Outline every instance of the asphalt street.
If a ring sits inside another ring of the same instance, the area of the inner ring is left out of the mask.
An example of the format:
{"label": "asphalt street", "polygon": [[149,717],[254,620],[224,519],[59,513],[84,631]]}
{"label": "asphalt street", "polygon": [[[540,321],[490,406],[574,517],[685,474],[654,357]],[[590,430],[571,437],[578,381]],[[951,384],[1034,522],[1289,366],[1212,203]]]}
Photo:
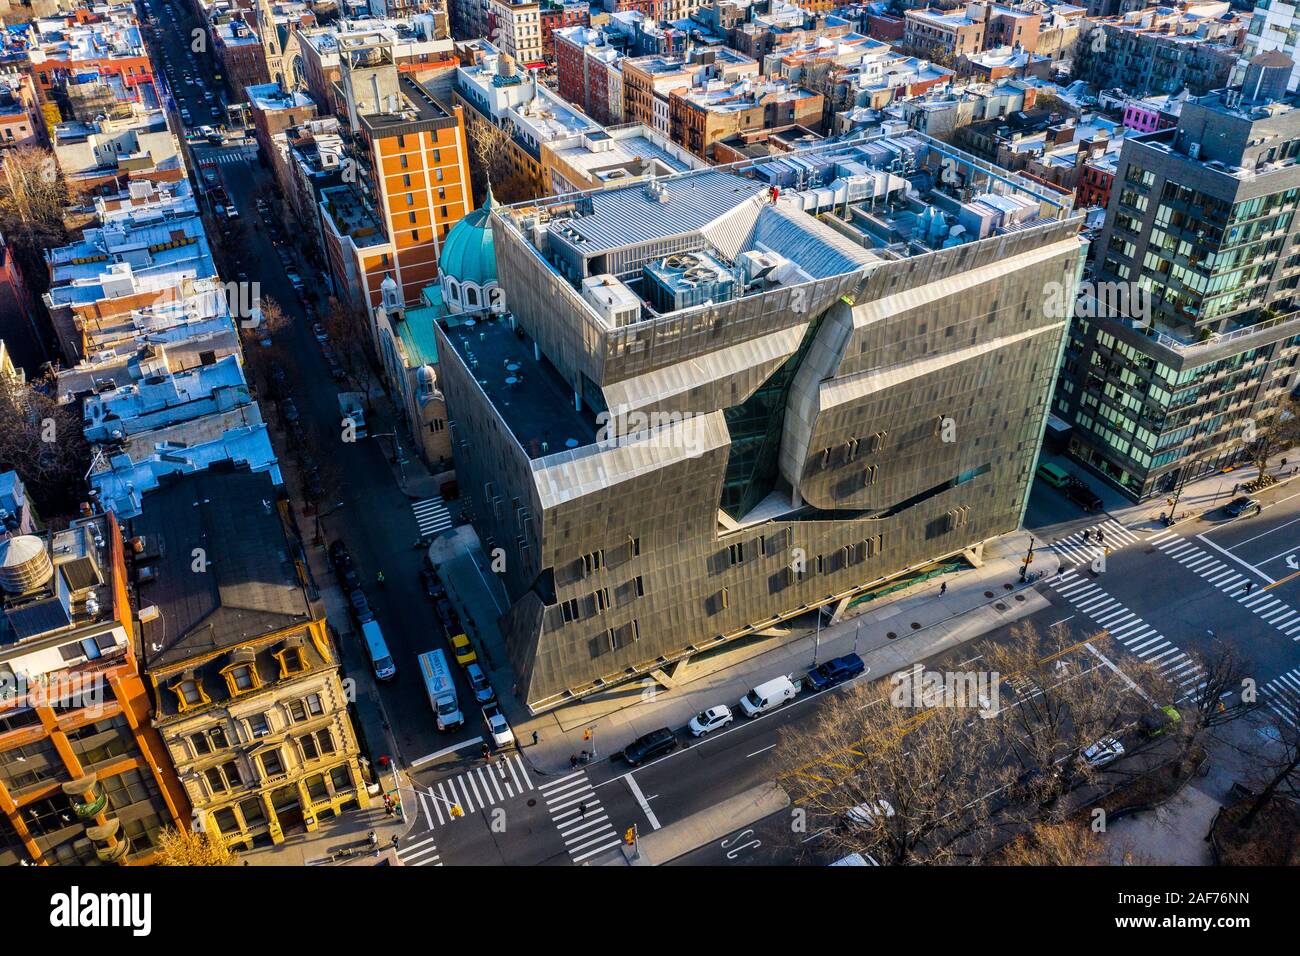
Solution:
{"label": "asphalt street", "polygon": [[[398,485],[393,473],[391,438],[373,437],[350,443],[343,442],[337,394],[349,386],[334,382],[303,308],[307,303],[293,290],[277,252],[302,229],[295,223],[277,224],[273,243],[271,225],[258,214],[256,199],[274,188],[272,173],[258,161],[253,140],[234,137],[221,147],[196,140],[189,143],[195,162],[216,162],[227,194],[241,215],[231,246],[235,260],[219,264],[227,281],[242,273],[259,285],[260,296],[273,298],[292,320],[276,343],[285,357],[287,390],[298,408],[310,447],[320,450],[330,476],[320,508],[320,525],[327,541],[343,537],[358,566],[364,588],[398,666],[397,678],[381,687],[385,713],[402,759],[407,763],[457,744],[480,739],[482,728],[475,709],[467,706],[465,727],[447,734],[438,732],[415,662],[418,653],[448,645],[418,578],[423,553],[412,546],[422,533],[414,502]],[[216,124],[200,86],[183,84],[184,72],[203,77],[208,91],[221,91],[209,52],[195,52],[191,66],[189,44],[193,23],[184,8],[154,0],[153,10],[161,25],[151,44],[165,48],[179,82],[174,87],[177,106],[188,106],[196,124]],[[257,383],[278,456],[287,460],[289,444],[267,382]],[[394,432],[393,422],[385,417],[383,396],[378,394],[369,431],[372,436]],[[304,278],[317,274],[291,245],[292,264]],[[462,702],[473,701],[467,682],[456,676]],[[244,342],[246,352],[260,347],[252,334]],[[317,313],[323,313],[324,301],[313,298]],[[375,584],[378,571],[384,572],[384,586]],[[322,282],[308,282],[311,287],[323,290]],[[221,228],[209,217],[211,232]],[[162,57],[154,55],[164,76]]]}

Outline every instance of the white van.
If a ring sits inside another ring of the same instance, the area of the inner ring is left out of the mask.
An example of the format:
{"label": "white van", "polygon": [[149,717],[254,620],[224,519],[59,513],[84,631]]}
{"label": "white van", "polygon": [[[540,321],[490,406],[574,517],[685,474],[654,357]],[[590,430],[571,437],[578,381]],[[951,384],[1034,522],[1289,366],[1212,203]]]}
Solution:
{"label": "white van", "polygon": [[773,709],[777,708],[794,699],[797,693],[796,687],[788,677],[778,677],[763,683],[754,688],[740,700],[740,707],[748,717],[753,718]]}
{"label": "white van", "polygon": [[362,636],[370,657],[374,672],[377,679],[386,681],[395,677],[396,667],[388,649],[378,622],[373,619],[362,624]]}

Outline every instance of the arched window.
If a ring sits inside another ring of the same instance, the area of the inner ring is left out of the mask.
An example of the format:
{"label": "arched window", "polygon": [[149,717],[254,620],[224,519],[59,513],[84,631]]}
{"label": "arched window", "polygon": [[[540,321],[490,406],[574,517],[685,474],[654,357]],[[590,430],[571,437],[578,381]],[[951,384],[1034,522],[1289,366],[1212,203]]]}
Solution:
{"label": "arched window", "polygon": [[451,301],[458,303],[460,298],[460,291],[456,280],[447,277],[445,284],[448,297]]}
{"label": "arched window", "polygon": [[465,299],[467,307],[472,308],[477,308],[479,304],[478,297],[478,291],[476,287],[467,284],[465,287]]}

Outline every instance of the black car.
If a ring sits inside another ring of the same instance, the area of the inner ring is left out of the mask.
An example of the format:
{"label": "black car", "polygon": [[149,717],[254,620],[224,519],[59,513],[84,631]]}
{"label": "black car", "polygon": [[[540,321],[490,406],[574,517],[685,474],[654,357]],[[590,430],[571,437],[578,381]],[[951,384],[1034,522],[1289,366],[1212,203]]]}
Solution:
{"label": "black car", "polygon": [[1080,479],[1071,475],[1066,484],[1062,489],[1065,497],[1089,513],[1101,511],[1104,505],[1102,499],[1094,492],[1092,488]]}
{"label": "black car", "polygon": [[337,576],[341,586],[345,592],[352,592],[357,590],[360,586],[360,577],[357,571],[349,562],[346,566],[339,567],[337,570]]}
{"label": "black car", "polygon": [[444,597],[436,602],[435,609],[439,619],[448,634],[455,634],[460,632],[460,624],[458,614],[450,602]]}
{"label": "black car", "polygon": [[351,557],[345,544],[341,539],[337,539],[330,543],[328,550],[328,554],[331,564],[337,568],[341,560],[345,560],[351,564]]}
{"label": "black car", "polygon": [[300,418],[300,414],[293,399],[287,399],[282,403],[281,410],[282,416],[286,422],[292,424],[298,422]]}
{"label": "black car", "polygon": [[431,568],[421,568],[419,574],[422,586],[430,599],[436,602],[446,599],[446,590],[435,572]]}
{"label": "black car", "polygon": [[819,691],[832,687],[862,674],[865,670],[865,664],[857,654],[849,654],[825,662],[809,672],[805,679],[805,684],[813,691]]}
{"label": "black car", "polygon": [[646,734],[636,740],[624,749],[623,756],[627,763],[634,766],[670,753],[677,748],[678,744],[677,738],[670,728],[662,728]]}
{"label": "black car", "polygon": [[1247,496],[1240,496],[1229,502],[1224,509],[1227,516],[1233,518],[1259,514],[1262,510],[1261,502]]}
{"label": "black car", "polygon": [[369,605],[367,597],[361,589],[357,588],[349,594],[349,600],[352,612],[359,623],[365,623],[374,620],[374,614]]}

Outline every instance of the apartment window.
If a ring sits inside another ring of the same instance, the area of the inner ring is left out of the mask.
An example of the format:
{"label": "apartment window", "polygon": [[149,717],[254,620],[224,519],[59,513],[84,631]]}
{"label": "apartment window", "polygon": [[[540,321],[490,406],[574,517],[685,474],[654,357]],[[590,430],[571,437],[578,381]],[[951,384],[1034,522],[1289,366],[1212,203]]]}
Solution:
{"label": "apartment window", "polygon": [[435,149],[433,152],[433,159],[435,163],[441,163],[441,153],[440,149]]}
{"label": "apartment window", "polygon": [[196,681],[191,679],[184,679],[170,686],[178,696],[182,711],[187,707],[196,706],[205,702],[206,698]]}
{"label": "apartment window", "polygon": [[403,134],[399,134],[397,138],[397,148],[401,149],[405,148],[405,138]]}
{"label": "apartment window", "polygon": [[412,241],[418,242],[420,238],[420,234],[418,229],[414,229],[411,234]]}
{"label": "apartment window", "polygon": [[315,735],[315,743],[319,750],[323,754],[333,754],[336,750],[331,731],[327,728],[318,731]]}
{"label": "apartment window", "polygon": [[603,548],[583,555],[582,558],[584,574],[590,574],[604,566],[604,557]]}
{"label": "apartment window", "polygon": [[728,549],[730,566],[735,566],[743,563],[745,559],[745,551],[743,542],[738,542],[730,545]]}
{"label": "apartment window", "polygon": [[259,756],[264,775],[267,776],[274,776],[285,772],[285,766],[278,749],[274,749],[267,751]]}
{"label": "apartment window", "polygon": [[408,221],[413,224],[418,220],[415,212],[409,212],[408,215]]}
{"label": "apartment window", "polygon": [[246,826],[251,827],[266,822],[264,805],[260,799],[254,798],[240,802],[239,807],[244,819]]}
{"label": "apartment window", "polygon": [[411,187],[411,176],[408,174],[403,174],[403,185],[406,189]]}
{"label": "apartment window", "polygon": [[336,795],[348,792],[353,789],[353,783],[347,765],[341,765],[331,769],[329,772],[330,783]]}
{"label": "apartment window", "polygon": [[408,157],[405,155],[400,155],[399,160],[400,168],[408,168]]}
{"label": "apartment window", "polygon": [[644,596],[645,592],[643,580],[642,576],[638,575],[633,580],[635,595],[639,598]]}
{"label": "apartment window", "polygon": [[446,199],[446,191],[445,187],[439,187],[437,191],[438,193],[438,197],[441,201]]}
{"label": "apartment window", "polygon": [[189,739],[191,749],[196,756],[206,755],[212,752],[211,742],[206,734],[201,733],[192,735]]}
{"label": "apartment window", "polygon": [[443,174],[443,169],[439,168],[435,170],[435,179],[438,181],[442,181],[444,177]]}
{"label": "apartment window", "polygon": [[306,760],[316,760],[320,755],[315,740],[312,736],[308,735],[299,739],[298,743]]}
{"label": "apartment window", "polygon": [[562,616],[564,623],[569,623],[578,619],[579,617],[578,603],[577,599],[570,599],[561,603]]}
{"label": "apartment window", "polygon": [[408,207],[414,205],[414,193],[407,193],[405,197],[406,199],[406,204]]}
{"label": "apartment window", "polygon": [[212,767],[205,771],[205,777],[210,790],[215,794],[223,793],[243,785],[242,776],[236,761],[230,761],[218,767]]}
{"label": "apartment window", "polygon": [[610,606],[609,593],[607,588],[599,588],[594,593],[595,602],[598,613],[607,610]]}
{"label": "apartment window", "polygon": [[302,671],[306,669],[306,663],[301,648],[293,646],[285,648],[274,655],[280,663],[280,677],[283,678]]}
{"label": "apartment window", "polygon": [[238,665],[224,672],[232,693],[236,694],[246,692],[258,686],[258,682],[250,665]]}
{"label": "apartment window", "polygon": [[638,557],[641,553],[641,541],[639,536],[634,536],[629,538],[629,547],[630,557]]}
{"label": "apartment window", "polygon": [[248,727],[251,735],[255,738],[267,735],[270,731],[269,723],[264,714],[256,714],[250,716],[247,721]]}

